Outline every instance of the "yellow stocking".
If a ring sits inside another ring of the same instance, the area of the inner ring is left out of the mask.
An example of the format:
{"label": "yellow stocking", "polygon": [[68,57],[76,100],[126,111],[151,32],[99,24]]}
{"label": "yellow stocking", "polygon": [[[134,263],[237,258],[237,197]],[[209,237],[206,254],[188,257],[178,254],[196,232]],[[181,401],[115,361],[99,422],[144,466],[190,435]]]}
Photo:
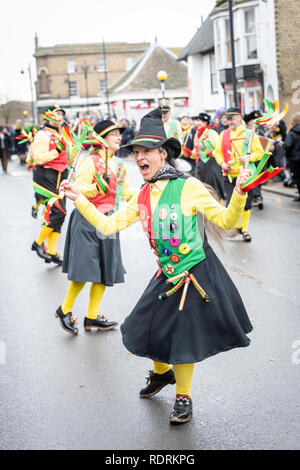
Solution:
{"label": "yellow stocking", "polygon": [[76,298],[83,288],[85,284],[85,282],[77,282],[71,281],[69,285],[67,293],[64,301],[61,307],[62,310],[64,314],[66,314],[72,311]]}
{"label": "yellow stocking", "polygon": [[100,303],[105,291],[106,286],[104,284],[96,283],[92,283],[90,289],[90,294],[88,312],[86,316],[87,318],[92,319],[96,319],[98,316]]}
{"label": "yellow stocking", "polygon": [[187,364],[174,364],[173,368],[174,368],[175,377],[176,381],[176,394],[180,394],[190,396],[190,393],[193,373],[194,367],[194,363],[189,363]]}
{"label": "yellow stocking", "polygon": [[159,374],[163,374],[167,372],[171,368],[170,365],[165,363],[153,361],[154,371],[154,373]]}
{"label": "yellow stocking", "polygon": [[53,228],[50,228],[44,225],[42,225],[41,230],[36,240],[35,240],[38,245],[41,246],[53,231]]}
{"label": "yellow stocking", "polygon": [[43,202],[43,199],[39,199],[33,206],[33,207],[36,211]]}
{"label": "yellow stocking", "polygon": [[50,254],[55,255],[57,252],[57,247],[58,239],[60,235],[60,233],[58,232],[52,231],[48,238],[48,248],[47,253]]}
{"label": "yellow stocking", "polygon": [[245,210],[242,215],[243,224],[242,229],[243,232],[248,232],[249,221],[250,221],[251,210]]}

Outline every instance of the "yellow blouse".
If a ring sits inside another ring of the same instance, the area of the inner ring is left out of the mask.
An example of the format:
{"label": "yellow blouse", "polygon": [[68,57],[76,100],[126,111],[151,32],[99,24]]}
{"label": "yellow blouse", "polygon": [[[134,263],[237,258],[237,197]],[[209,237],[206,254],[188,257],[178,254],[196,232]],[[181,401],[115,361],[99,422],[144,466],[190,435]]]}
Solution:
{"label": "yellow blouse", "polygon": [[[96,197],[100,193],[104,194],[98,184],[92,182],[94,178],[95,170],[95,166],[93,161],[88,155],[80,162],[76,171],[76,177],[75,184],[83,195],[90,199]],[[127,178],[127,170],[125,165],[124,178],[124,183],[122,188],[121,199],[126,201],[130,200],[135,193],[137,189],[133,189],[129,186]],[[114,174],[116,172],[116,168],[117,162],[113,155],[108,158],[108,166]]]}
{"label": "yellow blouse", "polygon": [[[231,165],[231,176],[236,177],[239,173],[240,167],[243,166],[238,159],[238,156],[243,156],[243,148],[244,140],[234,140],[232,147],[232,156],[229,158],[236,161]],[[263,157],[264,151],[261,145],[258,135],[254,134],[251,150],[250,162],[258,161]],[[222,143],[223,139],[224,131],[220,134],[218,143],[215,152],[215,158],[220,166],[224,162],[224,158],[222,150]],[[238,139],[242,138],[246,136],[245,131],[246,131],[245,127],[241,125],[236,129],[230,131],[230,139]]]}
{"label": "yellow blouse", "polygon": [[[181,199],[181,208],[184,215],[193,215],[200,211],[209,221],[226,230],[234,228],[243,212],[247,196],[248,194],[240,195],[234,190],[229,206],[226,208],[217,202],[210,194],[203,184],[194,177],[190,177],[186,181],[183,188]],[[137,192],[126,206],[120,209],[110,216],[106,216],[97,211],[95,207],[81,194],[76,200],[74,204],[79,211],[88,221],[92,225],[105,235],[109,235],[120,231],[139,221],[138,196]],[[161,195],[168,182],[167,180],[162,180],[150,185],[150,195],[151,209],[153,213]]]}
{"label": "yellow blouse", "polygon": [[[47,128],[47,132],[41,129],[35,136],[30,146],[30,157],[38,165],[45,165],[53,160],[58,157],[59,153],[56,149],[49,150],[50,136],[48,132],[52,134],[58,139],[60,138],[60,134],[53,129]],[[69,155],[68,160],[70,165],[72,164],[76,155],[75,146],[71,147],[69,144]]]}

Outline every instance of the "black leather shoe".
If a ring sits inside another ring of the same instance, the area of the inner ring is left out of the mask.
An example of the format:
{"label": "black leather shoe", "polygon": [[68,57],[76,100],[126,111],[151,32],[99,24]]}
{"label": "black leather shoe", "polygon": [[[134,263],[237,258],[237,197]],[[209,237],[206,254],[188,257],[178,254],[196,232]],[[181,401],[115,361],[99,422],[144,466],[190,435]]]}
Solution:
{"label": "black leather shoe", "polygon": [[44,259],[46,263],[50,263],[51,262],[51,258],[50,257],[46,252],[44,248],[44,244],[40,245],[39,245],[34,241],[31,248],[34,251],[36,251],[37,255],[43,259]]}
{"label": "black leather shoe", "polygon": [[62,256],[58,253],[55,254],[55,255],[47,253],[47,254],[50,258],[50,262],[52,262],[60,266],[62,266],[63,262],[63,260]]}
{"label": "black leather shoe", "polygon": [[89,331],[94,328],[104,331],[105,330],[109,330],[117,326],[119,322],[113,321],[108,321],[108,320],[105,316],[101,315],[102,316],[98,315],[97,319],[90,319],[86,317],[84,319],[84,327],[86,331]]}
{"label": "black leather shoe", "polygon": [[252,238],[249,232],[242,232],[242,235],[245,242],[251,242]]}
{"label": "black leather shoe", "polygon": [[140,398],[148,398],[153,396],[159,392],[164,387],[169,384],[175,384],[175,377],[174,373],[172,369],[171,369],[163,374],[156,374],[153,370],[149,371],[149,375],[147,377],[147,386],[140,390]]}
{"label": "black leather shoe", "polygon": [[79,330],[76,326],[76,321],[73,317],[71,312],[64,314],[62,311],[61,306],[56,310],[55,315],[58,319],[59,318],[61,326],[64,330],[74,335],[77,335]]}
{"label": "black leather shoe", "polygon": [[190,397],[189,396],[177,394],[174,406],[170,416],[170,423],[173,424],[180,424],[188,422],[191,418],[192,412],[192,401]]}

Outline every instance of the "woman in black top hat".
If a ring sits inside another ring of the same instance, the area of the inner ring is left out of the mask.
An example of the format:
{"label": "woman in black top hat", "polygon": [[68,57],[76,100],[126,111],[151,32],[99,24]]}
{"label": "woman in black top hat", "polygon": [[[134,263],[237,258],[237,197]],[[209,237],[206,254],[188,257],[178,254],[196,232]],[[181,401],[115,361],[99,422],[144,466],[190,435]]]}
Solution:
{"label": "woman in black top hat", "polygon": [[126,206],[108,218],[101,214],[81,195],[76,187],[66,182],[62,183],[66,196],[74,200],[76,208],[96,227],[104,233],[115,233],[140,220],[156,256],[159,268],[151,280],[131,313],[125,320],[121,328],[123,343],[132,354],[152,359],[154,368],[150,373],[146,387],[140,390],[140,398],[151,398],[167,385],[176,383],[176,399],[170,418],[171,424],[186,423],[191,418],[192,402],[190,393],[194,364],[220,352],[249,345],[250,341],[246,335],[252,328],[243,303],[236,288],[207,241],[202,218],[197,218],[197,212],[201,212],[212,223],[226,229],[233,228],[244,207],[246,197],[239,188],[251,172],[243,169],[237,179],[231,202],[227,209],[215,200],[201,182],[192,177],[187,177],[175,169],[174,161],[181,153],[180,142],[175,138],[167,138],[163,126],[159,107],[142,118],[141,128],[131,144],[137,165],[145,182],[141,189]]}
{"label": "woman in black top hat", "polygon": [[[99,306],[106,287],[123,282],[125,270],[122,261],[119,237],[103,238],[82,216],[76,209],[71,214],[66,237],[62,271],[67,274],[70,282],[66,296],[63,303],[56,311],[56,315],[60,320],[61,325],[68,333],[77,334],[78,330],[72,314],[72,310],[77,296],[83,288],[86,282],[91,282],[89,304],[87,313],[84,320],[84,327],[87,332],[93,328],[100,330],[108,330],[119,324],[114,321],[108,321],[106,317],[98,315]],[[105,214],[110,214],[117,210],[120,199],[128,200],[133,196],[134,192],[127,183],[127,171],[125,163],[113,154],[120,148],[123,129],[108,119],[97,123],[94,127],[94,131],[108,142],[109,147],[105,150],[100,146],[99,142],[95,139],[87,157],[82,160],[78,167],[75,184],[78,188],[99,211]]]}

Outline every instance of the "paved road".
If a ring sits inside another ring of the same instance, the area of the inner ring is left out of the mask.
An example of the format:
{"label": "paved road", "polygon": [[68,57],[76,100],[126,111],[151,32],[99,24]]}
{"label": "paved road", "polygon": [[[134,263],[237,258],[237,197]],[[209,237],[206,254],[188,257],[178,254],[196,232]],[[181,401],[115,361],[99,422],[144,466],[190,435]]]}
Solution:
{"label": "paved road", "polygon": [[[0,173],[0,244],[1,248],[0,295],[0,449],[151,449],[164,450],[229,449],[300,449],[300,326],[299,313],[300,257],[299,253],[300,207],[291,198],[264,192],[265,210],[254,209],[251,223],[252,243],[248,244],[237,238],[224,243],[225,252],[216,249],[241,293],[254,326],[249,347],[224,353],[196,365],[192,389],[194,412],[191,422],[183,427],[170,427],[168,419],[175,391],[170,386],[148,401],[139,399],[138,392],[151,365],[151,361],[128,354],[122,344],[119,329],[103,333],[85,333],[82,324],[88,300],[88,288],[84,289],[76,301],[75,310],[79,320],[80,334],[76,337],[66,334],[58,325],[54,312],[64,297],[68,283],[66,277],[59,268],[46,265],[30,250],[31,244],[39,230],[41,219],[33,220],[30,214],[33,197],[30,174],[14,160],[7,175]],[[102,304],[103,312],[120,322],[132,309],[155,269],[155,262],[140,228],[137,224],[121,234],[121,239],[127,282],[106,291]],[[133,163],[129,162],[129,178],[134,185],[142,183]],[[66,228],[65,224],[59,246],[62,251]],[[73,205],[68,204],[69,214]]]}

